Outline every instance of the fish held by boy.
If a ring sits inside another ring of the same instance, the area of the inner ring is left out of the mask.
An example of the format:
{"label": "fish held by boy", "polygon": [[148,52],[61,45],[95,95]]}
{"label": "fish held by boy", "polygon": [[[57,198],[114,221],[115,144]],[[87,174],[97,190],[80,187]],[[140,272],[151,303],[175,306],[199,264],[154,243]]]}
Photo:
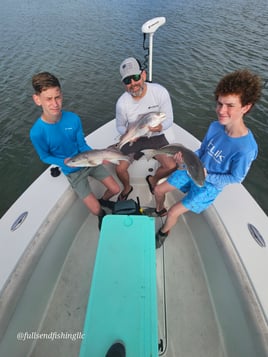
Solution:
{"label": "fish held by boy", "polygon": [[129,160],[128,156],[124,155],[118,150],[111,148],[107,148],[105,149],[94,149],[83,152],[78,154],[73,157],[66,160],[66,165],[70,167],[92,167],[100,165],[104,162],[102,161],[107,161],[111,163],[118,164],[120,160],[122,160],[129,161]]}
{"label": "fish held by boy", "polygon": [[205,181],[205,173],[203,165],[201,161],[197,155],[191,150],[187,148],[181,144],[170,144],[158,149],[154,149],[142,150],[148,160],[156,155],[161,154],[165,154],[172,157],[177,153],[180,152],[188,173],[191,178],[197,186],[202,187]]}

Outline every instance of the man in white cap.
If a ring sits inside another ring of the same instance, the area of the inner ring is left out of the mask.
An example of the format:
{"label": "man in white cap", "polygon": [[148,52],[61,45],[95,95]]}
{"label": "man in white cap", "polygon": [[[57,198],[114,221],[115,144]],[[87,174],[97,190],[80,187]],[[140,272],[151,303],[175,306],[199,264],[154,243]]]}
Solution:
{"label": "man in white cap", "polygon": [[[156,127],[151,128],[152,134],[151,138],[143,137],[140,138],[130,145],[129,143],[125,144],[121,149],[124,154],[133,154],[134,160],[142,157],[140,151],[144,149],[157,149],[165,145],[169,144],[163,132],[173,124],[173,111],[170,96],[167,90],[159,84],[146,82],[146,72],[142,68],[139,61],[132,57],[126,59],[121,63],[120,68],[121,79],[126,91],[121,95],[116,104],[116,127],[121,136],[126,132],[129,123],[133,122],[141,115],[151,112],[162,112],[166,114],[166,119]],[[162,155],[156,155],[156,159],[159,161],[160,165],[154,176],[150,175],[145,177],[152,195],[155,186],[160,179],[165,177],[175,169],[176,164],[173,158]],[[133,189],[129,180],[129,174],[127,170],[129,166],[129,162],[120,160],[120,164],[116,166],[116,173],[123,185],[123,189],[117,200],[126,200]],[[167,212],[161,212],[162,215]]]}

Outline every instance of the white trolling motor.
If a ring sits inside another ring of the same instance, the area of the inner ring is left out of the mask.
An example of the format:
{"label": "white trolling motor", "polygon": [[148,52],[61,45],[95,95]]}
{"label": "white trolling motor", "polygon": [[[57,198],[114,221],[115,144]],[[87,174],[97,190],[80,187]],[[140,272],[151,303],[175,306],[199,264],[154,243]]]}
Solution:
{"label": "white trolling motor", "polygon": [[149,34],[149,82],[153,81],[152,80],[152,65],[153,45],[153,36],[156,31],[160,26],[164,25],[166,21],[165,17],[157,17],[150,20],[143,24],[141,29],[144,34]]}

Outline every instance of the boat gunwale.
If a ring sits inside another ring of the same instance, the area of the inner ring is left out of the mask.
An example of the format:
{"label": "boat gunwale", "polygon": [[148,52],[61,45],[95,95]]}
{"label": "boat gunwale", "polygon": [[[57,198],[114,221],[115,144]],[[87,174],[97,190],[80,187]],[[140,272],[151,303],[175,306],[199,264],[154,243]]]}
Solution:
{"label": "boat gunwale", "polygon": [[18,303],[37,265],[40,258],[44,252],[59,223],[73,203],[77,198],[73,191],[69,188],[61,198],[56,202],[54,207],[51,210],[25,249],[2,289],[0,296],[0,343],[4,335],[7,327],[12,317]]}
{"label": "boat gunwale", "polygon": [[202,214],[214,234],[215,241],[220,250],[230,277],[232,280],[238,292],[243,298],[243,308],[245,311],[245,315],[250,322],[254,325],[253,329],[258,331],[258,336],[259,342],[265,351],[266,355],[268,355],[268,321],[262,304],[256,291],[243,261],[240,256],[236,246],[231,237],[215,206],[213,205]]}

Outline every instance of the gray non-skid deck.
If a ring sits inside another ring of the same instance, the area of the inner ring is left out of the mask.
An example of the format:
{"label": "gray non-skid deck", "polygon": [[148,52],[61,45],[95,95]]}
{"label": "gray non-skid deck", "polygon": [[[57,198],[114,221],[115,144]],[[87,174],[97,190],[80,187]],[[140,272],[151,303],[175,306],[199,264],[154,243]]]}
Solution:
{"label": "gray non-skid deck", "polygon": [[[195,244],[184,222],[180,220],[168,239],[163,249],[157,250],[157,287],[158,291],[159,339],[161,346],[160,355],[172,357],[186,356],[191,357],[201,356],[221,357],[225,355],[218,326],[206,281]],[[43,321],[41,333],[64,332],[69,333],[69,338],[49,340],[41,339],[37,340],[31,357],[60,356],[78,357],[81,339],[76,339],[82,333],[88,297],[98,238],[96,218],[89,215],[75,238],[64,265]],[[162,224],[159,218],[156,222],[157,229]]]}
{"label": "gray non-skid deck", "polygon": [[89,291],[91,278],[93,270],[98,239],[97,219],[93,216],[89,215],[76,236],[70,250],[63,267],[47,311],[44,317],[41,333],[58,332],[56,333],[66,332],[74,336],[72,341],[72,338],[48,340],[44,339],[39,339],[31,355],[32,357],[59,356],[57,357],[70,356],[78,356],[80,347],[81,340],[74,337],[83,331],[83,326]]}

